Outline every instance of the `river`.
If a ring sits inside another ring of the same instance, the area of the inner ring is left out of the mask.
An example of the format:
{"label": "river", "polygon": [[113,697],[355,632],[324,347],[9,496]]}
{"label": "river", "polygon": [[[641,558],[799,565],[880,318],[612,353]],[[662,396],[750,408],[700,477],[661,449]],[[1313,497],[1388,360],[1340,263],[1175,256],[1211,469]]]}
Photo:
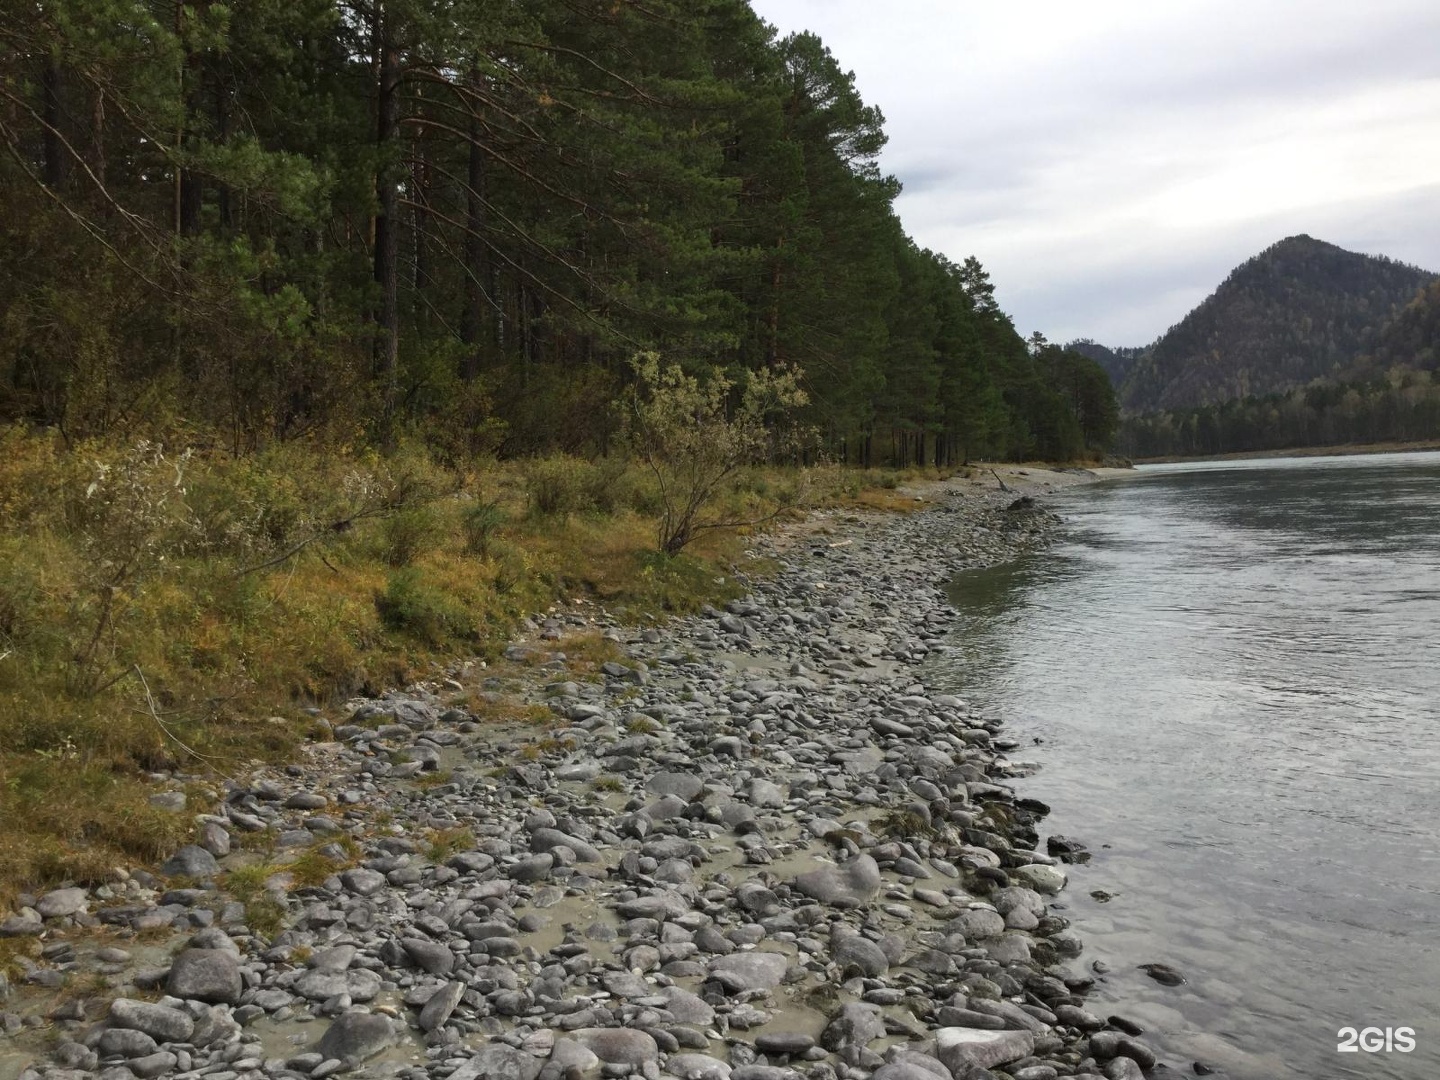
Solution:
{"label": "river", "polygon": [[[950,650],[930,662],[929,684],[963,695],[1027,745],[1010,756],[1042,766],[1018,788],[1054,807],[1043,828],[1088,842],[1095,858],[1071,871],[1065,913],[1087,944],[1081,965],[1099,959],[1111,968],[1091,997],[1091,1009],[1133,1018],[1173,1063],[1206,1062],[1238,1080],[1347,1078],[1419,1080],[1440,1076],[1440,529],[1440,452],[1352,457],[1256,460],[1143,467],[1135,476],[1070,490],[1046,500],[1067,521],[1059,545],[1017,563],[957,577],[950,592],[962,615]],[[1413,1028],[1415,1050],[1337,1052],[1345,1028]],[[1165,988],[1136,968],[1161,961],[1185,972],[1186,984]]]}

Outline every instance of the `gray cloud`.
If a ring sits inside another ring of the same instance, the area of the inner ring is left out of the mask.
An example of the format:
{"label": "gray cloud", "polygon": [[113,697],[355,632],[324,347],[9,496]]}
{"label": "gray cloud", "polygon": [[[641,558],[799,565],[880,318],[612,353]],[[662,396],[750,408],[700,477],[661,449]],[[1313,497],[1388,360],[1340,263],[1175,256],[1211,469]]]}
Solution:
{"label": "gray cloud", "polygon": [[1047,0],[999,6],[966,0],[897,0],[878,18],[872,0],[755,0],[756,10],[784,32],[811,28],[855,74],[861,93],[884,111],[891,140],[882,163],[906,185],[897,208],[916,241],[958,259],[974,253],[990,268],[1002,302],[1024,332],[1038,328],[1057,341],[1085,335],[1110,344],[1144,344],[1180,318],[1237,264],[1284,236],[1302,232],[1348,247],[1440,269],[1440,63],[1440,7],[1431,0],[1266,0],[1169,0],[1165,3],[1100,0],[1084,5]]}

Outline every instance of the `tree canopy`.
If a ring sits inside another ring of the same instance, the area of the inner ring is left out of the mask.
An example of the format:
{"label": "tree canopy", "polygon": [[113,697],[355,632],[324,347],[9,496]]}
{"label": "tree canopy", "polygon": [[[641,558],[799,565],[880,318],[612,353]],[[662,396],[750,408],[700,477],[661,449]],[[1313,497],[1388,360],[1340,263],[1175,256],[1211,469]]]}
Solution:
{"label": "tree canopy", "polygon": [[445,453],[605,452],[636,354],[653,351],[701,376],[795,369],[826,453],[852,461],[959,461],[971,456],[1068,456],[1105,447],[1114,410],[1075,354],[1032,353],[998,305],[984,267],[921,249],[905,233],[893,207],[901,186],[880,168],[884,117],[860,98],[853,77],[813,33],[780,37],[740,0],[513,0],[251,0],[47,0],[15,7],[0,24],[0,371],[0,418],[53,425],[72,438],[138,429],[202,427],[239,451],[298,436],[383,441],[411,432]]}

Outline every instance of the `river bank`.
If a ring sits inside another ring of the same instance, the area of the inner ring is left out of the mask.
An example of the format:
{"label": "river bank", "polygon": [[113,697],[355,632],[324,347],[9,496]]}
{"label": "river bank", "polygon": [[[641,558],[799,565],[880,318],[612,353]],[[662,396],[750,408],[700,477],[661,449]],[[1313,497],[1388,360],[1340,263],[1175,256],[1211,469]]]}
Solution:
{"label": "river bank", "polygon": [[1136,465],[1171,464],[1259,459],[1326,457],[1426,452],[1440,449],[1440,439],[1425,439],[1405,441],[1373,443],[1361,443],[1266,450],[1240,451],[1213,455],[1169,456],[1135,459]]}
{"label": "river bank", "polygon": [[1015,796],[1005,781],[1023,772],[998,722],[923,684],[916,671],[955,620],[941,587],[956,570],[992,564],[1047,542],[1056,520],[1030,497],[1092,479],[1094,474],[1010,468],[983,479],[946,481],[910,491],[926,508],[903,516],[828,510],[755,545],[780,571],[742,601],[655,628],[622,627],[598,612],[570,611],[534,622],[494,670],[459,665],[443,680],[349,705],[326,740],[289,767],[228,782],[222,813],[201,817],[198,838],[165,866],[168,881],[137,871],[94,893],[60,889],[4,921],[5,934],[43,939],[5,1023],[16,1039],[0,1046],[0,1075],[143,1077],[325,1077],[349,1068],[412,1080],[667,1075],[693,1080],[908,1080],[1012,1078],[1172,1076],[1123,1019],[1088,1013],[1083,995],[1095,978],[1061,912],[1067,873],[1059,858],[1037,850],[1046,807]]}

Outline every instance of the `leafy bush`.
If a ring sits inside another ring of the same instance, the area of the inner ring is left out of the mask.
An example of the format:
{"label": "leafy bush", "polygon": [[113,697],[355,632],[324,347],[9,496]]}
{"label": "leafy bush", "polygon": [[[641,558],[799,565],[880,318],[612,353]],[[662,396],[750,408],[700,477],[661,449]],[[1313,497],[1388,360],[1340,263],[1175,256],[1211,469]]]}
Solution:
{"label": "leafy bush", "polygon": [[464,533],[467,552],[482,559],[489,559],[491,542],[499,528],[507,522],[508,516],[496,500],[479,500],[466,505],[461,513],[461,522]]}
{"label": "leafy bush", "polygon": [[392,575],[384,592],[376,594],[374,604],[383,627],[393,632],[406,634],[430,645],[438,646],[455,639],[471,640],[477,637],[476,626],[470,613],[463,604],[423,581],[418,571],[412,568],[405,568]]}
{"label": "leafy bush", "polygon": [[565,455],[556,455],[533,461],[526,471],[526,488],[532,513],[541,516],[565,516],[574,512],[594,508],[594,498],[597,485],[594,466],[580,459]]}
{"label": "leafy bush", "polygon": [[435,510],[427,505],[417,505],[398,510],[384,519],[381,528],[382,553],[385,563],[396,568],[409,566],[421,555],[437,547],[441,539],[441,523]]}
{"label": "leafy bush", "polygon": [[[787,453],[798,443],[798,433],[785,426],[790,413],[808,401],[794,371],[782,368],[746,373],[738,383],[717,371],[703,383],[674,363],[662,364],[657,354],[645,352],[631,361],[637,381],[628,398],[627,426],[632,445],[656,478],[662,510],[657,539],[661,552],[677,555],[703,531],[748,523],[707,516],[725,481],[746,465]],[[731,409],[732,391],[739,389],[739,402]]]}

